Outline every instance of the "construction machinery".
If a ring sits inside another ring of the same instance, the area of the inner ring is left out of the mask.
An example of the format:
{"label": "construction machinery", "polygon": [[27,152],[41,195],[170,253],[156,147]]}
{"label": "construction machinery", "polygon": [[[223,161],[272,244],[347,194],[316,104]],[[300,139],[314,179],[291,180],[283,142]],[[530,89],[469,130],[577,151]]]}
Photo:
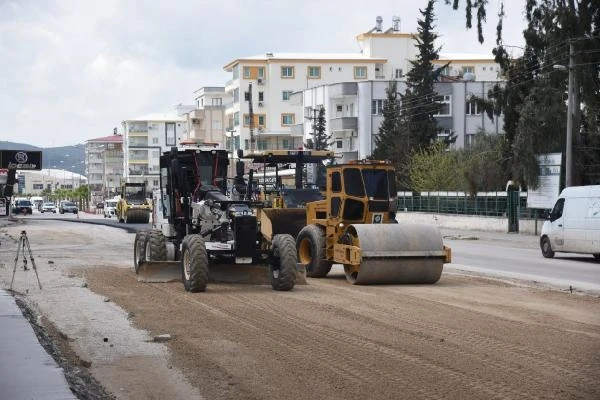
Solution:
{"label": "construction machinery", "polygon": [[444,263],[451,261],[451,250],[443,245],[442,237],[437,227],[425,225],[399,225],[396,220],[396,179],[394,170],[390,162],[363,160],[327,167],[325,199],[306,204],[306,225],[299,233],[296,240],[299,262],[305,265],[307,277],[325,277],[330,271],[333,264],[343,264],[346,278],[352,284],[420,283],[436,283],[440,278]]}
{"label": "construction machinery", "polygon": [[227,186],[228,153],[224,150],[196,148],[178,149],[174,147],[160,157],[160,189],[153,192],[153,229],[137,232],[134,242],[134,268],[142,280],[156,282],[168,281],[178,276],[187,291],[198,292],[206,290],[208,281],[264,283],[264,276],[275,290],[291,290],[296,283],[305,283],[303,271],[297,271],[297,258],[294,238],[288,234],[263,233],[263,225],[258,222],[255,212],[263,203],[245,199],[233,199],[225,195]]}
{"label": "construction machinery", "polygon": [[147,195],[146,187],[146,183],[133,183],[123,182],[121,185],[121,195],[116,205],[115,212],[119,222],[130,223],[149,223],[152,210],[152,206]]}

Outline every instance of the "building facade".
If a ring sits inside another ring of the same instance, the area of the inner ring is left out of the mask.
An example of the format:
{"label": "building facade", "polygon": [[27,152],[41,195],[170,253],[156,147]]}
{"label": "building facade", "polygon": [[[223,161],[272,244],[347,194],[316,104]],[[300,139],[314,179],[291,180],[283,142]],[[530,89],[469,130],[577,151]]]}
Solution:
{"label": "building facade", "polygon": [[116,127],[114,135],[93,139],[86,141],[85,148],[86,176],[87,175],[91,199],[93,204],[100,202],[105,198],[110,198],[115,196],[119,190],[121,177],[123,176],[123,162],[124,158],[123,145],[123,136],[116,133]]}
{"label": "building facade", "polygon": [[183,113],[185,120],[187,130],[189,133],[189,139],[195,142],[202,142],[215,143],[223,147],[226,145],[227,137],[228,120],[225,113],[226,105],[231,102],[231,98],[225,91],[225,87],[202,87],[194,92],[195,100],[195,105],[193,109]]}
{"label": "building facade", "polygon": [[160,155],[189,137],[189,133],[186,126],[186,117],[174,114],[153,114],[122,121],[123,131],[123,179],[131,183],[141,183],[146,182],[149,191],[159,187],[159,178],[160,170],[159,165]]}
{"label": "building facade", "polygon": [[[307,139],[311,136],[314,111],[323,107],[325,111],[327,134],[331,135],[334,151],[343,154],[343,161],[368,158],[375,148],[375,140],[380,126],[383,120],[383,108],[387,95],[386,91],[391,81],[368,81],[366,82],[347,82],[325,85],[305,90],[294,95],[294,101],[302,104],[304,123],[294,128]],[[440,130],[439,137],[455,135],[457,140],[452,146],[456,148],[463,148],[472,144],[477,133],[502,134],[503,120],[501,116],[490,119],[479,108],[472,96],[486,98],[489,89],[498,82],[480,81],[464,81],[460,82],[439,82],[434,85],[442,108],[436,117]],[[398,92],[404,92],[406,88],[406,81],[398,81]]]}

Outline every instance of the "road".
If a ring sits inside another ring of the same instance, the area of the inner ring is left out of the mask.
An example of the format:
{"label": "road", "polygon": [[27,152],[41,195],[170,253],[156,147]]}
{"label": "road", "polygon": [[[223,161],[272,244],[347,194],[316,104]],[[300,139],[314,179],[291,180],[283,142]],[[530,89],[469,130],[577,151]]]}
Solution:
{"label": "road", "polygon": [[[110,227],[27,217],[18,223],[1,229],[0,285],[4,287],[10,282],[17,238],[24,229],[30,238],[44,289],[39,291],[31,271],[17,270],[15,286],[25,299],[41,316],[42,325],[51,331],[65,359],[88,372],[119,399],[200,398],[212,399],[388,399],[393,398],[438,399],[595,398],[600,388],[600,298],[483,278],[447,271],[436,285],[350,286],[338,270],[325,279],[313,279],[289,292],[276,292],[268,285],[210,284],[206,293],[185,293],[181,283],[153,284],[138,282],[132,268],[132,233]],[[171,334],[170,342],[152,343],[152,336]]]}
{"label": "road", "polygon": [[448,265],[447,269],[458,269],[491,276],[516,279],[550,285],[563,290],[571,289],[600,295],[600,262],[589,255],[580,255],[564,253],[557,253],[554,259],[547,259],[542,257],[539,247],[539,239],[532,235],[527,235],[481,232],[464,232],[460,235],[453,234],[451,230],[444,230],[445,236],[444,242],[452,248],[452,264]]}

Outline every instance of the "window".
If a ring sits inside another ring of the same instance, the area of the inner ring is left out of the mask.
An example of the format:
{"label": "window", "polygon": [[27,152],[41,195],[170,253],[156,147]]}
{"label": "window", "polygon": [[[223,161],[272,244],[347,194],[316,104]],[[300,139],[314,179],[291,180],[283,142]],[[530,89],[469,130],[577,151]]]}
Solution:
{"label": "window", "polygon": [[232,70],[232,79],[237,79],[239,76],[239,64],[238,64],[234,66]]}
{"label": "window", "polygon": [[259,139],[261,140],[257,140],[257,149],[260,150],[266,150],[267,148],[267,140],[265,139]]}
{"label": "window", "polygon": [[251,71],[250,67],[246,66],[244,66],[243,69],[243,78],[249,79],[251,76]]}
{"label": "window", "polygon": [[339,104],[337,104],[336,107],[336,112],[342,112],[343,110],[343,106]]}
{"label": "window", "polygon": [[282,148],[285,149],[289,149],[291,148],[290,145],[289,139],[282,139]]}
{"label": "window", "polygon": [[439,116],[451,116],[451,95],[443,95],[439,96],[436,96],[435,100],[440,106],[440,108],[437,114],[434,115]]}
{"label": "window", "polygon": [[244,94],[244,101],[250,101],[250,93],[247,91],[245,91]]}
{"label": "window", "polygon": [[235,103],[239,103],[239,93],[240,89],[239,88],[235,88],[233,92],[233,102]]}
{"label": "window", "polygon": [[215,130],[222,130],[222,121],[220,120],[213,120],[212,123],[212,129]]}
{"label": "window", "polygon": [[343,140],[337,140],[336,142],[336,146],[338,149],[342,149],[343,147]]}
{"label": "window", "polygon": [[372,100],[372,107],[371,111],[372,115],[383,115],[383,104],[384,100],[380,99],[375,99],[377,100]]}
{"label": "window", "polygon": [[233,120],[234,126],[239,126],[240,122],[239,121],[239,112],[236,112],[235,111]]}
{"label": "window", "polygon": [[258,101],[262,102],[263,100],[264,102],[264,92],[260,91],[259,93],[258,91]]}
{"label": "window", "polygon": [[257,74],[258,78],[263,78],[265,77],[264,72],[264,67],[258,67],[257,70]]}
{"label": "window", "polygon": [[281,69],[281,77],[284,78],[294,78],[294,67],[292,66],[282,66]]}
{"label": "window", "polygon": [[376,78],[382,79],[383,78],[384,78],[383,68],[383,64],[376,64],[375,67],[375,72]]}
{"label": "window", "polygon": [[293,125],[295,122],[295,118],[294,114],[282,114],[281,117],[281,124],[282,126],[286,126]]}
{"label": "window", "polygon": [[159,180],[153,180],[153,185],[154,187],[158,187],[159,185]]}
{"label": "window", "polygon": [[404,76],[403,74],[403,70],[401,69],[395,69],[395,79],[399,79],[403,77]]}
{"label": "window", "polygon": [[440,74],[442,75],[449,76],[450,74],[450,66],[446,66],[442,68]]}
{"label": "window", "polygon": [[293,91],[285,90],[286,91],[282,91],[282,99],[283,101],[287,101],[290,100],[291,94],[292,96]]}
{"label": "window", "polygon": [[466,73],[474,73],[475,71],[474,66],[463,66],[462,69],[463,74]]}
{"label": "window", "polygon": [[465,145],[466,147],[470,147],[474,145],[475,144],[475,140],[476,134],[466,134],[465,141]]}
{"label": "window", "polygon": [[152,144],[155,145],[159,144],[159,139],[157,137],[153,137],[152,140]]}
{"label": "window", "polygon": [[481,113],[479,109],[479,105],[476,100],[471,100],[466,102],[466,108],[465,106],[466,111],[466,115],[480,115]]}
{"label": "window", "polygon": [[321,67],[319,66],[309,66],[307,72],[308,78],[315,79],[320,79],[321,75]]}
{"label": "window", "polygon": [[264,127],[266,125],[265,122],[265,116],[263,115],[258,115],[258,126],[260,127]]}
{"label": "window", "polygon": [[176,144],[176,132],[175,123],[166,123],[166,135],[165,140],[166,146],[175,146]]}
{"label": "window", "polygon": [[42,190],[44,189],[43,184],[44,183],[40,184],[35,184],[34,182],[33,186],[33,190]]}
{"label": "window", "polygon": [[366,79],[367,77],[367,67],[365,66],[355,66],[354,69],[354,78],[357,79]]}
{"label": "window", "polygon": [[453,133],[452,129],[441,129],[437,135],[438,140],[443,141],[443,140],[447,140],[449,138],[453,135]]}
{"label": "window", "polygon": [[222,98],[212,98],[211,101],[212,105],[215,106],[221,106],[222,104]]}

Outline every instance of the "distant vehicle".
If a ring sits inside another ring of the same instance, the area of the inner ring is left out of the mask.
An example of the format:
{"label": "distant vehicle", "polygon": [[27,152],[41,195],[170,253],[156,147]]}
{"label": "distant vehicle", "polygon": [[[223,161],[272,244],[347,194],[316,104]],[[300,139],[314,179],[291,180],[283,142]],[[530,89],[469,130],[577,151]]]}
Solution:
{"label": "distant vehicle", "polygon": [[118,200],[114,199],[109,199],[111,200],[105,200],[104,205],[104,217],[106,218],[110,218],[114,216],[115,216],[116,204],[117,206]]}
{"label": "distant vehicle", "polygon": [[562,191],[553,208],[542,228],[540,239],[541,254],[546,258],[552,258],[558,252],[589,254],[600,260],[600,185],[589,185],[591,186],[568,187]]}
{"label": "distant vehicle", "polygon": [[30,200],[24,199],[17,199],[13,207],[13,213],[16,214],[32,214],[33,210],[33,205]]}
{"label": "distant vehicle", "polygon": [[59,207],[59,213],[61,214],[68,213],[72,213],[76,214],[78,213],[78,209],[75,203],[71,201],[66,201],[64,200],[60,202]]}
{"label": "distant vehicle", "polygon": [[54,213],[58,212],[57,211],[55,204],[51,202],[44,202],[41,208],[41,213],[49,212]]}
{"label": "distant vehicle", "polygon": [[41,211],[42,206],[44,202],[43,199],[43,197],[39,196],[31,196],[29,200],[33,203],[33,207],[39,211]]}

